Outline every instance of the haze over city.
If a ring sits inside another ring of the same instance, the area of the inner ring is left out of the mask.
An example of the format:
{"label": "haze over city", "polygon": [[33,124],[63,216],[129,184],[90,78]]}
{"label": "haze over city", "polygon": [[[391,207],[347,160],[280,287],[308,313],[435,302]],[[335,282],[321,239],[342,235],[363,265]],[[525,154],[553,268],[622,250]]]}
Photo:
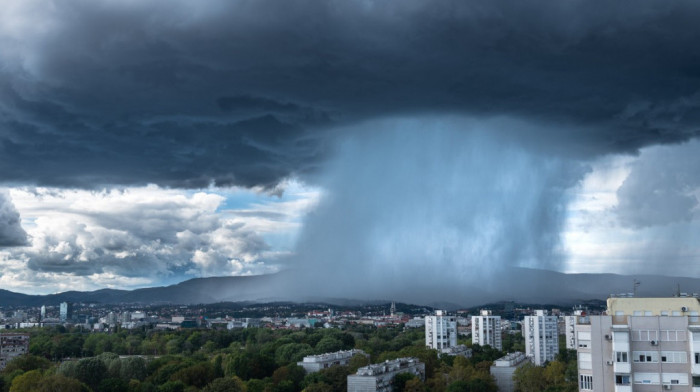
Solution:
{"label": "haze over city", "polygon": [[698,197],[700,193],[700,48],[700,3],[689,1],[584,2],[350,1],[171,1],[84,1],[8,0],[0,10],[0,244],[0,288],[28,294],[47,294],[70,290],[125,289],[168,285],[198,277],[258,275],[282,272],[274,295],[390,299],[410,289],[446,300],[474,285],[505,287],[517,281],[523,268],[570,273],[607,273],[700,278]]}

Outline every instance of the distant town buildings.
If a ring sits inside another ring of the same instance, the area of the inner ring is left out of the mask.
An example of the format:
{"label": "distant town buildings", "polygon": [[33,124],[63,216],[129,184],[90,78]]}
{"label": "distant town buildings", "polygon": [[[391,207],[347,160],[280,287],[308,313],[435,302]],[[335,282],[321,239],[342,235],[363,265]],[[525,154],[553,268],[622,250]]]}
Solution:
{"label": "distant town buildings", "polygon": [[393,392],[393,380],[396,375],[402,373],[410,373],[415,375],[423,381],[425,380],[425,364],[421,362],[416,358],[400,358],[382,363],[369,365],[358,369],[357,373],[347,377],[347,392]]}
{"label": "distant town buildings", "polygon": [[342,351],[309,356],[304,357],[302,361],[297,363],[297,365],[303,367],[307,373],[312,373],[334,366],[344,366],[349,364],[351,358],[357,354],[369,357],[364,351],[357,349]]}
{"label": "distant town buildings", "polygon": [[481,310],[479,316],[472,316],[472,343],[482,345],[480,346],[490,345],[498,350],[502,350],[502,345],[501,316],[494,316],[490,310]]}
{"label": "distant town buildings", "polygon": [[437,310],[435,315],[425,317],[425,337],[426,347],[440,351],[447,351],[449,348],[457,345],[457,323],[454,316],[448,316],[446,311],[442,310]]}
{"label": "distant town buildings", "polygon": [[554,360],[559,351],[558,326],[557,327],[558,317],[553,315],[548,315],[546,310],[535,310],[535,314],[530,316],[525,316],[523,323],[526,356],[530,358],[535,365],[539,366],[543,366],[545,362]]}
{"label": "distant town buildings", "polygon": [[499,392],[515,392],[515,383],[513,379],[514,372],[520,367],[529,362],[525,354],[521,352],[514,352],[496,360],[490,368],[490,373],[494,378]]}
{"label": "distant town buildings", "polygon": [[613,392],[669,390],[695,392],[700,390],[700,301],[693,297],[653,298],[620,298],[612,297],[607,300],[607,314],[596,316],[577,316],[575,329],[578,360],[579,391]]}
{"label": "distant town buildings", "polygon": [[30,337],[28,334],[16,333],[4,333],[0,335],[0,370],[4,369],[7,363],[16,357],[25,354],[29,352],[29,343]]}

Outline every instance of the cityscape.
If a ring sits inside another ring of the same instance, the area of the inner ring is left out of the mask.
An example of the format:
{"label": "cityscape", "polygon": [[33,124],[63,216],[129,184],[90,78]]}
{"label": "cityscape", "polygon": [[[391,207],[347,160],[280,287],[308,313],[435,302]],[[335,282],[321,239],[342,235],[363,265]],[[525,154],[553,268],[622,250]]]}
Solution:
{"label": "cityscape", "polygon": [[625,392],[700,391],[700,23],[700,2],[695,0],[594,2],[586,0],[3,0],[0,7],[0,392]]}

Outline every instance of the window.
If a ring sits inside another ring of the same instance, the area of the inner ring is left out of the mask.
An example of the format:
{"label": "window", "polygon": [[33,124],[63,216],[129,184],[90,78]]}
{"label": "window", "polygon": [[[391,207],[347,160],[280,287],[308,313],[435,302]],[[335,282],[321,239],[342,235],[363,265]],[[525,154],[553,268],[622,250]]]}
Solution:
{"label": "window", "polygon": [[635,330],[631,331],[631,337],[632,341],[647,341],[658,340],[658,331],[654,330]]}
{"label": "window", "polygon": [[699,352],[695,352],[694,355],[694,363],[696,364],[700,364],[700,354]]}
{"label": "window", "polygon": [[583,390],[593,390],[593,387],[592,376],[588,375],[580,375],[580,389]]}
{"label": "window", "polygon": [[614,382],[618,385],[629,385],[630,383],[630,375],[616,375],[616,382]]}
{"label": "window", "polygon": [[633,354],[633,362],[638,363],[643,363],[647,362],[654,363],[658,362],[658,354],[657,352],[635,351]]}
{"label": "window", "polygon": [[628,361],[628,353],[626,352],[616,352],[616,362],[621,363],[627,363]]}
{"label": "window", "polygon": [[687,356],[686,352],[662,351],[661,354],[661,362],[670,363],[687,363]]}
{"label": "window", "polygon": [[700,376],[693,376],[693,387],[700,387]]}

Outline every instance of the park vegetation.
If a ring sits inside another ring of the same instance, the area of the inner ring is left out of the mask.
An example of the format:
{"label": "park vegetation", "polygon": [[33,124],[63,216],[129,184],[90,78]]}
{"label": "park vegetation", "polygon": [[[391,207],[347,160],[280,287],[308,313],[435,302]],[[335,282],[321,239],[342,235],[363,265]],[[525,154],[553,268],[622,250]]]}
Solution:
{"label": "park vegetation", "polygon": [[[352,326],[343,330],[316,328],[297,330],[278,330],[255,328],[230,330],[190,329],[167,331],[145,329],[104,333],[87,333],[80,330],[60,327],[31,330],[30,354],[14,359],[0,374],[0,390],[7,392],[90,392],[209,392],[228,391],[267,392],[324,392],[345,391],[347,376],[369,362],[376,363],[401,357],[416,357],[426,364],[426,381],[407,374],[394,379],[395,391],[428,392],[494,392],[498,390],[489,372],[492,362],[505,353],[486,346],[473,345],[473,358],[445,356],[424,347],[424,329],[405,329],[401,327],[384,327]],[[575,356],[568,353],[544,368],[528,367],[515,374],[521,392],[575,390]],[[296,363],[308,355],[352,349],[361,349],[370,355],[369,360],[361,355],[354,356],[349,365],[332,367],[309,375]],[[504,351],[523,350],[522,338],[517,334],[504,338]]]}

